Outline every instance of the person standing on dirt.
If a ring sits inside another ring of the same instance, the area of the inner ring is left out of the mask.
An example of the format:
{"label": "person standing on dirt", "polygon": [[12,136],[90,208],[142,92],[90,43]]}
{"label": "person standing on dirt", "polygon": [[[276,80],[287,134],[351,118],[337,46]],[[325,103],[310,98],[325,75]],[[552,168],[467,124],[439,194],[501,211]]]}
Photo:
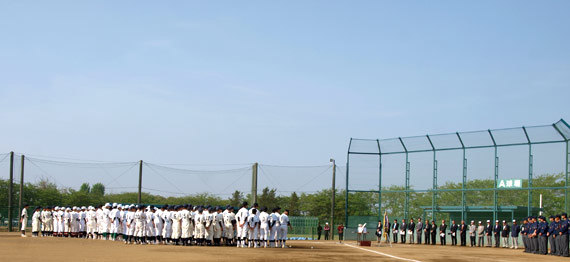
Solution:
{"label": "person standing on dirt", "polygon": [[503,226],[501,235],[502,239],[502,244],[503,248],[508,248],[509,246],[509,236],[511,228],[505,220],[503,220]]}
{"label": "person standing on dirt", "polygon": [[407,230],[408,226],[405,219],[402,219],[402,223],[400,227],[400,229],[401,243],[404,244],[406,243],[406,238]]}
{"label": "person standing on dirt", "polygon": [[430,234],[431,232],[431,245],[435,245],[436,243],[437,227],[437,225],[434,220],[432,220],[431,229]]}
{"label": "person standing on dirt", "polygon": [[431,226],[428,220],[426,219],[424,228],[425,244],[427,245],[431,244],[430,243]]}
{"label": "person standing on dirt", "polygon": [[411,218],[408,227],[408,235],[410,236],[409,241],[410,244],[414,244],[414,238],[415,228],[415,224],[413,218]]}
{"label": "person standing on dirt", "polygon": [[442,223],[440,227],[440,244],[442,245],[446,245],[446,233],[447,225],[445,224],[445,220],[442,220]]}
{"label": "person standing on dirt", "polygon": [[320,223],[319,221],[317,228],[317,232],[318,238],[319,241],[321,238],[322,230],[323,228]]}
{"label": "person standing on dirt", "polygon": [[459,230],[460,232],[460,236],[461,246],[466,246],[466,237],[467,225],[466,225],[464,220],[462,220],[461,223]]}
{"label": "person standing on dirt", "polygon": [[487,220],[487,226],[485,228],[485,232],[487,243],[487,247],[491,247],[492,245],[492,238],[493,228],[490,223],[491,223],[490,220]]}
{"label": "person standing on dirt", "polygon": [[500,242],[501,230],[502,232],[501,226],[499,224],[499,220],[497,220],[495,221],[495,225],[493,229],[493,230],[495,241],[495,248],[499,248]]}
{"label": "person standing on dirt", "polygon": [[[26,237],[25,231],[26,229],[28,219],[28,215],[27,208],[30,206],[27,204],[25,204],[23,209],[22,209],[20,217],[21,231],[21,237]],[[9,221],[10,224],[13,221]]]}
{"label": "person standing on dirt", "polygon": [[339,242],[342,242],[344,234],[344,230],[345,228],[343,224],[341,223],[337,228],[339,238]]}
{"label": "person standing on dirt", "polygon": [[455,220],[452,220],[452,225],[450,226],[451,244],[452,246],[456,246],[457,244],[457,234],[458,226],[455,222]]}
{"label": "person standing on dirt", "polygon": [[469,228],[470,242],[470,246],[472,247],[476,246],[476,242],[477,226],[476,226],[474,221],[472,220],[470,225]]}
{"label": "person standing on dirt", "polygon": [[324,240],[329,240],[330,228],[330,227],[328,223],[329,222],[326,222],[324,228]]}
{"label": "person standing on dirt", "polygon": [[398,224],[397,219],[394,219],[394,223],[391,228],[392,228],[393,239],[393,243],[398,243],[398,239],[399,223]]}
{"label": "person standing on dirt", "polygon": [[422,242],[422,238],[424,225],[420,217],[418,217],[417,222],[416,229],[417,239],[416,243],[419,244],[423,243]]}

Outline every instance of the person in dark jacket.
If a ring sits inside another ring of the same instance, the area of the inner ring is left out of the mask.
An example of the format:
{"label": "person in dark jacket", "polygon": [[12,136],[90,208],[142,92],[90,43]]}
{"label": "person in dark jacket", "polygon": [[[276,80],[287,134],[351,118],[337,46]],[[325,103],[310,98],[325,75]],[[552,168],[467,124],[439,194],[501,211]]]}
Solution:
{"label": "person in dark jacket", "polygon": [[511,229],[507,222],[504,219],[503,221],[503,227],[501,232],[502,242],[502,247],[504,248],[508,248],[509,246],[509,234]]}
{"label": "person in dark jacket", "polygon": [[445,224],[445,220],[442,220],[442,223],[439,230],[440,238],[440,244],[442,245],[446,245],[446,235],[447,225]]}
{"label": "person in dark jacket", "polygon": [[485,228],[485,235],[487,239],[487,247],[491,247],[492,246],[492,242],[493,226],[489,223],[491,223],[490,220],[487,220],[487,224]]}
{"label": "person in dark jacket", "polygon": [[393,236],[393,243],[398,243],[398,236],[399,228],[399,224],[395,218],[394,221],[394,222],[391,227]]}
{"label": "person in dark jacket", "polygon": [[517,224],[516,220],[513,220],[511,228],[511,238],[512,240],[511,249],[518,249],[518,240],[519,234],[521,230],[521,227]]}
{"label": "person in dark jacket", "polygon": [[496,220],[495,223],[495,227],[494,225],[493,231],[495,243],[495,248],[498,248],[500,246],[501,226],[499,224],[499,220]]}
{"label": "person in dark jacket", "polygon": [[436,243],[437,227],[436,222],[432,220],[430,235],[431,233],[431,245],[435,245]]}
{"label": "person in dark jacket", "polygon": [[320,223],[319,222],[317,228],[318,240],[322,239],[321,238],[322,230],[323,229]]}
{"label": "person in dark jacket", "polygon": [[555,243],[555,232],[557,225],[557,224],[554,220],[554,216],[550,216],[549,218],[550,222],[549,227],[547,234],[548,238],[549,238],[550,250],[550,255],[557,255],[557,246]]}
{"label": "person in dark jacket", "polygon": [[408,224],[407,224],[405,219],[402,219],[402,224],[400,225],[400,229],[401,243],[404,244],[406,243],[406,239],[407,231]]}
{"label": "person in dark jacket", "polygon": [[425,244],[428,245],[430,244],[430,242],[431,236],[430,238],[431,232],[431,225],[427,219],[426,219],[425,223],[424,228]]}
{"label": "person in dark jacket", "polygon": [[414,220],[415,219],[411,218],[408,227],[408,232],[407,232],[409,236],[409,242],[410,244],[414,244],[415,240],[414,234],[415,232],[415,225]]}
{"label": "person in dark jacket", "polygon": [[468,226],[466,225],[464,220],[462,220],[461,223],[460,227],[459,225],[460,236],[461,246],[466,246],[466,234],[468,230]]}
{"label": "person in dark jacket", "polygon": [[455,220],[452,220],[452,223],[450,227],[451,243],[452,246],[456,246],[457,244],[457,236],[458,226],[455,222]]}
{"label": "person in dark jacket", "polygon": [[548,225],[544,216],[539,216],[538,234],[539,250],[539,254],[546,255],[548,252],[548,240],[547,236],[548,230]]}

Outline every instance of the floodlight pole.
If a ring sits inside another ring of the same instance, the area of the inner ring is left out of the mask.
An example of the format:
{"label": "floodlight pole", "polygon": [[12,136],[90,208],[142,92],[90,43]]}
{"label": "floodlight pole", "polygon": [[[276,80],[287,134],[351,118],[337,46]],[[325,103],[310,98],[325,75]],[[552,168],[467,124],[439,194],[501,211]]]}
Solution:
{"label": "floodlight pole", "polygon": [[[19,218],[21,218],[21,212],[23,208],[23,204],[24,182],[24,162],[25,156],[23,155],[21,155],[21,169],[20,178],[19,197]],[[19,221],[18,228],[21,228],[21,224],[20,219],[17,220]],[[27,221],[23,221],[21,222],[27,223]]]}
{"label": "floodlight pole", "polygon": [[[565,196],[565,202],[564,209],[568,212],[570,208],[568,206],[568,187],[569,181],[570,157],[570,146],[569,144],[570,138],[567,138],[556,125],[557,124],[552,124],[553,128],[559,133],[566,143],[566,153],[565,174],[565,190],[564,188]],[[567,122],[562,119],[560,121],[568,128],[570,129],[570,124],[569,126]]]}
{"label": "floodlight pole", "polygon": [[9,174],[9,178],[8,199],[8,232],[12,232],[12,221],[13,217],[12,213],[13,209],[13,172],[14,158],[14,154],[13,150],[10,154]]}
{"label": "floodlight pole", "polygon": [[[334,216],[335,198],[336,190],[335,186],[336,170],[336,164],[335,160],[331,158],[330,161],[331,162],[333,163],[332,180],[331,195],[331,216],[330,218],[331,222],[330,224],[333,228],[334,229]],[[331,240],[334,240],[334,231],[335,230],[331,230]]]}

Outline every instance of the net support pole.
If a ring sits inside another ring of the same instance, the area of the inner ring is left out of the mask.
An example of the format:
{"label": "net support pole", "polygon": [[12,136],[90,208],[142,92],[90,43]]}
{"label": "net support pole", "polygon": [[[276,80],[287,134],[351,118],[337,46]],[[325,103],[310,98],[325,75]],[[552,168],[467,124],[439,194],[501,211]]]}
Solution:
{"label": "net support pole", "polygon": [[494,199],[493,217],[493,221],[496,221],[498,216],[497,211],[498,213],[498,197],[497,184],[499,173],[499,165],[498,150],[496,142],[493,135],[492,134],[491,130],[489,128],[488,132],[492,140],[494,147],[495,164],[494,169],[494,191],[493,189],[494,194],[493,201]]}
{"label": "net support pole", "polygon": [[257,162],[253,164],[252,169],[252,179],[251,196],[251,200],[253,206],[253,203],[257,203],[257,199],[258,173],[258,164]]}
{"label": "net support pole", "polygon": [[[21,212],[23,208],[23,204],[24,184],[24,162],[25,156],[23,155],[21,155],[21,166],[19,192],[19,206],[18,217],[21,218]],[[18,228],[21,228],[21,224],[20,219],[17,220],[19,221]]]}
{"label": "net support pole", "polygon": [[462,198],[462,213],[461,215],[463,222],[466,218],[466,191],[465,191],[467,180],[467,166],[466,151],[465,146],[463,142],[461,137],[457,131],[456,134],[461,144],[463,153],[463,166],[462,187],[462,192],[461,190]]}
{"label": "net support pole", "polygon": [[432,220],[436,220],[435,215],[435,211],[437,204],[437,190],[438,186],[437,175],[437,165],[436,150],[431,139],[428,134],[426,136],[432,148],[433,152],[433,183],[432,204]]}
{"label": "net support pole", "polygon": [[529,148],[528,172],[528,193],[527,212],[527,216],[531,216],[532,210],[532,194],[533,174],[533,161],[532,148],[532,144],[527,132],[526,128],[523,126],[522,128],[526,136]]}
{"label": "net support pole", "polygon": [[[566,152],[565,159],[566,157],[565,166],[565,175],[564,173],[565,181],[565,185],[564,189],[565,195],[565,200],[564,211],[565,209],[568,213],[570,209],[568,199],[568,187],[569,183],[570,157],[570,151],[569,144],[570,138],[567,138],[556,125],[557,124],[552,124],[553,127],[560,135],[566,142]],[[562,119],[560,120],[566,127],[570,128],[570,125],[565,121]]]}
{"label": "net support pole", "polygon": [[409,213],[409,187],[410,171],[410,167],[409,156],[408,151],[402,139],[400,137],[398,138],[401,143],[403,148],[404,148],[405,154],[406,160],[405,158],[406,163],[405,176],[405,200],[404,213],[404,217],[407,221]]}
{"label": "net support pole", "polygon": [[14,156],[14,152],[10,152],[9,176],[8,200],[8,232],[12,232],[13,209],[13,186]]}
{"label": "net support pole", "polygon": [[346,170],[345,189],[345,227],[347,227],[349,226],[348,215],[348,209],[349,203],[348,199],[349,193],[349,180],[350,154],[350,150],[352,141],[352,137],[350,140],[348,149],[347,154]]}
{"label": "net support pole", "polygon": [[139,163],[139,174],[138,191],[138,203],[139,205],[142,204],[142,181],[143,175],[142,177],[143,171],[143,160],[140,160]]}
{"label": "net support pole", "polygon": [[[335,202],[336,188],[335,184],[336,180],[336,163],[334,159],[331,159],[333,163],[332,179],[331,194],[331,214],[330,218],[331,222],[330,224],[334,229],[334,212]],[[331,230],[331,240],[334,240],[334,230]]]}
{"label": "net support pole", "polygon": [[379,176],[378,195],[378,215],[379,221],[382,220],[381,206],[382,202],[382,158],[381,150],[379,141],[377,138],[376,142],[377,142],[379,157]]}

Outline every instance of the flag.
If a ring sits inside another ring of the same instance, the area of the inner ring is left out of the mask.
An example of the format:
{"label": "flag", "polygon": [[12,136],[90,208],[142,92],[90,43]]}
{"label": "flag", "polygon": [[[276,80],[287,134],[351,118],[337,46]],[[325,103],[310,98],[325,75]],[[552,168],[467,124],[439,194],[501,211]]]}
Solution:
{"label": "flag", "polygon": [[389,236],[388,231],[389,231],[388,224],[387,224],[389,220],[388,221],[387,211],[385,210],[383,222],[384,228],[383,237],[385,237],[385,239],[388,239]]}

